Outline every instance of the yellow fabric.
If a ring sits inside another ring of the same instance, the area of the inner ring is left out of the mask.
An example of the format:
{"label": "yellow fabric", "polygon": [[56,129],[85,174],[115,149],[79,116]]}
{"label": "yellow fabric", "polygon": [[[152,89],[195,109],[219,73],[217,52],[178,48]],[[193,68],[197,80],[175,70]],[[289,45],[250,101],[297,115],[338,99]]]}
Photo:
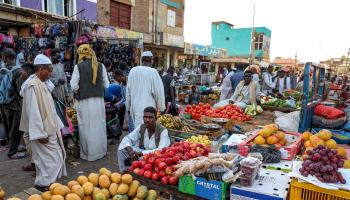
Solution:
{"label": "yellow fabric", "polygon": [[98,63],[97,58],[94,51],[90,46],[89,44],[81,44],[83,45],[79,46],[77,53],[78,53],[78,64],[84,61],[84,57],[86,59],[91,59],[92,65],[92,69],[93,73],[92,82],[95,86],[96,83],[98,67]]}

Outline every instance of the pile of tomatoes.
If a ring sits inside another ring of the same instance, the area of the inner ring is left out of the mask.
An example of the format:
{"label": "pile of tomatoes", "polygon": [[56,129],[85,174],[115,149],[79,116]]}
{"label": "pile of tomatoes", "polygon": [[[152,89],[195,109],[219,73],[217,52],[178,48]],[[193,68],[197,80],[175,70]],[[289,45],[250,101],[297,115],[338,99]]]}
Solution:
{"label": "pile of tomatoes", "polygon": [[209,104],[205,104],[201,103],[198,105],[190,105],[185,108],[185,113],[190,114],[191,114],[193,119],[198,120],[200,120],[201,116],[202,115],[203,115],[214,118],[224,118],[231,119],[243,122],[251,120],[251,118],[248,114],[247,116],[242,109],[236,106],[231,104],[217,108],[217,109],[212,108]]}

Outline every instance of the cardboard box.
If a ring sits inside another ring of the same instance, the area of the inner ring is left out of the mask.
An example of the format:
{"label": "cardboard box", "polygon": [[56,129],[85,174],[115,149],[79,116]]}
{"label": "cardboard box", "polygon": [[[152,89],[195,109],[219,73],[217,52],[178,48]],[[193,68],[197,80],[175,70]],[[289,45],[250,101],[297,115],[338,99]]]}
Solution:
{"label": "cardboard box", "polygon": [[181,192],[198,196],[204,198],[212,200],[223,200],[227,199],[228,196],[229,184],[221,181],[209,181],[204,178],[189,176],[191,175],[186,175],[181,177],[180,176],[178,188],[179,188],[180,193]]}
{"label": "cardboard box", "polygon": [[[279,149],[281,153],[281,159],[284,160],[293,160],[293,159],[297,154],[300,150],[302,145],[302,141],[301,134],[299,133],[291,133],[287,132],[286,131],[285,136],[289,144],[285,146],[283,146]],[[243,156],[247,156],[252,145],[251,144],[258,135],[258,131],[256,131],[253,135],[245,140],[245,141],[238,145],[239,153]]]}
{"label": "cardboard box", "polygon": [[230,190],[230,199],[233,200],[286,200],[287,198],[291,180],[287,173],[283,172],[284,171],[273,170],[261,169],[258,176],[257,180],[255,180],[252,186],[246,187],[241,186],[239,183],[232,183]]}

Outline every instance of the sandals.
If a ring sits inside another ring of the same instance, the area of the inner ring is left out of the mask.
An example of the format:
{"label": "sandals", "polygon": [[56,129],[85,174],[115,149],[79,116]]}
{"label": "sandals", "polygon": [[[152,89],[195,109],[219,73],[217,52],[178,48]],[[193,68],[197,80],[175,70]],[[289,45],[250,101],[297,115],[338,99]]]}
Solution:
{"label": "sandals", "polygon": [[34,187],[41,192],[44,192],[49,190],[49,187],[47,186],[39,186],[35,185]]}
{"label": "sandals", "polygon": [[36,165],[32,163],[24,166],[22,166],[22,170],[25,171],[36,171],[35,166]]}
{"label": "sandals", "polygon": [[26,151],[26,147],[22,145],[19,145],[18,149],[17,147],[17,152],[25,152]]}
{"label": "sandals", "polygon": [[27,153],[19,152],[18,152],[15,154],[8,157],[11,159],[20,159],[24,158],[28,156]]}

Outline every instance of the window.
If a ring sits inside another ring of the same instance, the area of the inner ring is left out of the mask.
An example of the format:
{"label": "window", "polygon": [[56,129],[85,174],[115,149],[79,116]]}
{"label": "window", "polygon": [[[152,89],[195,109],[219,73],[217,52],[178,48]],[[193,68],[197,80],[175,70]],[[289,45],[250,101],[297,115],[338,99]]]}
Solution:
{"label": "window", "polygon": [[229,37],[226,37],[227,42],[229,39]]}
{"label": "window", "polygon": [[56,1],[48,0],[44,0],[43,3],[43,7],[45,12],[47,12],[51,14],[59,15],[63,16],[64,14],[64,0],[54,0]]}
{"label": "window", "polygon": [[0,3],[4,3],[13,5],[20,6],[20,0],[0,0]]}
{"label": "window", "polygon": [[254,38],[255,44],[254,42],[255,46],[255,50],[262,50],[263,48],[264,35],[262,34],[256,34]]}
{"label": "window", "polygon": [[110,3],[110,24],[111,26],[115,26],[124,29],[130,29],[131,10],[131,6],[129,5],[118,2],[111,0]]}
{"label": "window", "polygon": [[218,25],[216,25],[216,30],[219,30],[220,28],[220,26]]}
{"label": "window", "polygon": [[167,17],[167,26],[174,27],[175,27],[176,21],[176,12],[172,10],[168,10]]}

